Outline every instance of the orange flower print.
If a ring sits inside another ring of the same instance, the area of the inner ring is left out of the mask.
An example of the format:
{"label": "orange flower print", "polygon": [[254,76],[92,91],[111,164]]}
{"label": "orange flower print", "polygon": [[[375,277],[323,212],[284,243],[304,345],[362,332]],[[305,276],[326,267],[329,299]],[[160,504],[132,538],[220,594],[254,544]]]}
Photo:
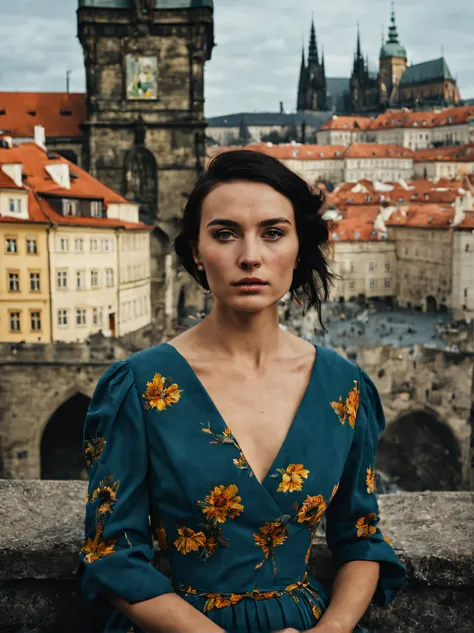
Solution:
{"label": "orange flower print", "polygon": [[297,522],[302,523],[306,523],[311,528],[316,528],[320,522],[327,508],[326,501],[322,495],[316,495],[314,496],[308,496],[297,513],[296,518]]}
{"label": "orange flower print", "polygon": [[388,543],[389,545],[393,547],[393,543],[392,542],[388,537],[384,536],[384,541]]}
{"label": "orange flower print", "polygon": [[85,459],[87,465],[90,469],[96,460],[98,462],[103,448],[106,443],[104,437],[98,437],[87,442],[85,453]]}
{"label": "orange flower print", "polygon": [[94,503],[98,498],[101,502],[96,511],[96,516],[99,520],[108,513],[111,513],[117,500],[117,493],[120,483],[119,481],[113,481],[113,475],[108,475],[99,483],[99,487],[95,489],[89,499],[89,503]]}
{"label": "orange flower print", "polygon": [[339,483],[333,487],[333,489],[330,500],[331,502],[335,496],[337,492],[339,487]]}
{"label": "orange flower print", "polygon": [[91,563],[115,552],[114,548],[119,537],[110,538],[105,541],[101,541],[102,532],[104,527],[102,523],[98,523],[96,530],[96,533],[94,539],[88,538],[85,545],[81,548],[81,553],[85,554],[84,559],[85,563]]}
{"label": "orange flower print", "polygon": [[212,521],[222,523],[229,519],[233,519],[241,514],[245,507],[240,503],[241,498],[238,494],[238,486],[231,484],[228,486],[221,485],[215,487],[205,498],[205,502],[199,501],[197,502],[206,518]]}
{"label": "orange flower print", "polygon": [[[307,479],[310,471],[304,468],[303,464],[289,464],[286,469],[277,469],[277,471],[281,476],[281,481],[277,490],[277,492],[284,492],[282,493],[297,491],[302,491],[303,478]],[[271,475],[272,478],[277,478],[280,476],[276,473]]]}
{"label": "orange flower print", "polygon": [[[222,433],[213,432],[208,422],[208,426],[201,429],[204,432],[212,436],[214,439],[208,443],[213,444],[217,444],[221,443],[234,445],[240,454],[240,458],[233,458],[233,464],[241,470],[249,470],[249,476],[252,477],[253,473],[239,445],[230,428],[226,427]],[[202,421],[200,425],[203,425]]]}
{"label": "orange flower print", "polygon": [[338,416],[342,425],[348,420],[350,427],[354,429],[360,400],[360,386],[358,381],[354,381],[355,386],[350,391],[345,401],[341,395],[338,402],[331,402],[332,407]]}
{"label": "orange flower print", "polygon": [[185,526],[182,526],[177,529],[179,536],[174,542],[175,546],[181,554],[185,555],[192,551],[196,551],[206,543],[206,537],[203,532],[197,532]]}
{"label": "orange flower print", "polygon": [[154,534],[160,548],[160,550],[164,551],[168,549],[167,536],[161,519],[155,519],[152,523]]}
{"label": "orange flower print", "polygon": [[366,469],[367,474],[366,479],[367,493],[375,493],[375,468],[374,470],[370,467]]}
{"label": "orange flower print", "polygon": [[319,619],[321,616],[321,610],[316,604],[312,603],[311,607],[313,615],[314,615],[316,619]]}
{"label": "orange flower print", "polygon": [[259,528],[259,533],[254,533],[254,538],[256,545],[262,548],[265,557],[263,561],[255,566],[255,569],[260,568],[270,556],[272,557],[273,567],[273,572],[276,577],[277,573],[277,569],[275,564],[274,549],[284,543],[288,537],[288,531],[287,524],[290,518],[289,514],[272,522],[268,522]]}
{"label": "orange flower print", "polygon": [[373,512],[364,517],[359,518],[355,524],[358,530],[357,535],[358,538],[363,537],[367,537],[375,534],[376,530],[374,523],[378,521],[379,517]]}
{"label": "orange flower print", "polygon": [[145,407],[146,410],[154,408],[159,411],[163,411],[168,407],[178,402],[180,398],[180,394],[183,390],[178,389],[178,385],[172,382],[172,378],[165,378],[159,373],[155,373],[152,381],[146,383],[147,387],[146,391],[142,395],[143,398],[147,400]]}

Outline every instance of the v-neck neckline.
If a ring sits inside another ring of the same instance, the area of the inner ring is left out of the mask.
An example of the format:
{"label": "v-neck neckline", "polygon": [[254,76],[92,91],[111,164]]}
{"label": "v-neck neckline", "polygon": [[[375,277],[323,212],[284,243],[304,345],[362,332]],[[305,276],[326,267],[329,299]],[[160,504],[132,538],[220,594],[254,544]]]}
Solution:
{"label": "v-neck neckline", "polygon": [[[319,364],[318,360],[320,352],[319,345],[312,344],[316,351],[315,358],[312,367],[309,380],[292,421],[289,427],[286,435],[273,461],[264,477],[261,481],[258,479],[252,466],[243,453],[242,453],[256,481],[260,486],[265,487],[266,482],[276,467],[286,447],[298,421],[303,407],[311,392],[317,369]],[[203,395],[219,420],[222,427],[222,433],[227,428],[236,442],[240,447],[238,440],[230,426],[226,422],[214,401],[205,387],[201,380],[185,357],[174,346],[167,342],[162,343],[175,351],[173,352],[179,357],[191,374]]]}

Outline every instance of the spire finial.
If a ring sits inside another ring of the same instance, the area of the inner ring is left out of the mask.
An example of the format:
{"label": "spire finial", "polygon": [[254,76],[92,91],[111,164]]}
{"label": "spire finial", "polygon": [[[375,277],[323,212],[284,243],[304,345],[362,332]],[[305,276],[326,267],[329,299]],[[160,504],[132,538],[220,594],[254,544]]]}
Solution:
{"label": "spire finial", "polygon": [[390,43],[394,43],[398,44],[399,43],[396,23],[395,12],[395,6],[393,0],[392,2],[392,7],[391,16],[390,20],[391,24],[389,28],[389,37],[388,42]]}
{"label": "spire finial", "polygon": [[319,63],[316,37],[316,33],[314,23],[314,12],[312,15],[310,38],[309,52],[308,59],[309,62],[314,62],[317,64]]}
{"label": "spire finial", "polygon": [[361,53],[360,34],[360,24],[358,20],[357,22],[357,58],[359,58],[361,57]]}

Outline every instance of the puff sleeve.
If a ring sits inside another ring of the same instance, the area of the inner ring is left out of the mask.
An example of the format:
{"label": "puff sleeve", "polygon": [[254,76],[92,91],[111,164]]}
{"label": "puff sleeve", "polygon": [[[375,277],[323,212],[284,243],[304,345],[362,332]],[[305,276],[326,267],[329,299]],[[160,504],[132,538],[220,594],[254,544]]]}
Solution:
{"label": "puff sleeve", "polygon": [[380,563],[380,575],[373,601],[380,606],[390,604],[405,581],[406,575],[404,566],[399,562],[393,549],[377,526],[379,519],[379,510],[375,493],[374,466],[375,454],[379,436],[383,432],[386,423],[380,396],[374,383],[364,371],[360,369],[360,401],[355,424],[353,440],[338,489],[327,510],[326,539],[337,568],[350,561],[359,560],[375,561]]}
{"label": "puff sleeve", "polygon": [[118,361],[111,366],[100,379],[94,392],[85,421],[83,438],[86,463],[89,470],[89,485],[86,500],[85,533],[85,543],[80,552],[83,599],[92,600],[102,591],[111,592],[132,604],[174,591],[170,580],[152,565],[153,552],[149,517],[148,461],[147,439],[142,405],[130,365],[125,361]]}

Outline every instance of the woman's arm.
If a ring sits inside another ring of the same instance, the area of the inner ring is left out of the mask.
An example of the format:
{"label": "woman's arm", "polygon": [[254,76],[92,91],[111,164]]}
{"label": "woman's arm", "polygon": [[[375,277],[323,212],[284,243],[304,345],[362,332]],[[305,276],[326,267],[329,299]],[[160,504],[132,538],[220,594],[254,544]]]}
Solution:
{"label": "woman's arm", "polygon": [[330,603],[317,625],[308,631],[316,633],[352,633],[355,627],[365,612],[371,601],[376,589],[379,577],[380,564],[378,562],[358,560],[349,562],[343,565],[337,574],[333,585],[332,596]]}
{"label": "woman's arm", "polygon": [[135,604],[131,604],[120,598],[109,594],[107,596],[113,606],[125,614],[127,618],[136,623],[141,629],[147,633],[226,633],[223,629],[198,610],[176,594],[168,593]]}

